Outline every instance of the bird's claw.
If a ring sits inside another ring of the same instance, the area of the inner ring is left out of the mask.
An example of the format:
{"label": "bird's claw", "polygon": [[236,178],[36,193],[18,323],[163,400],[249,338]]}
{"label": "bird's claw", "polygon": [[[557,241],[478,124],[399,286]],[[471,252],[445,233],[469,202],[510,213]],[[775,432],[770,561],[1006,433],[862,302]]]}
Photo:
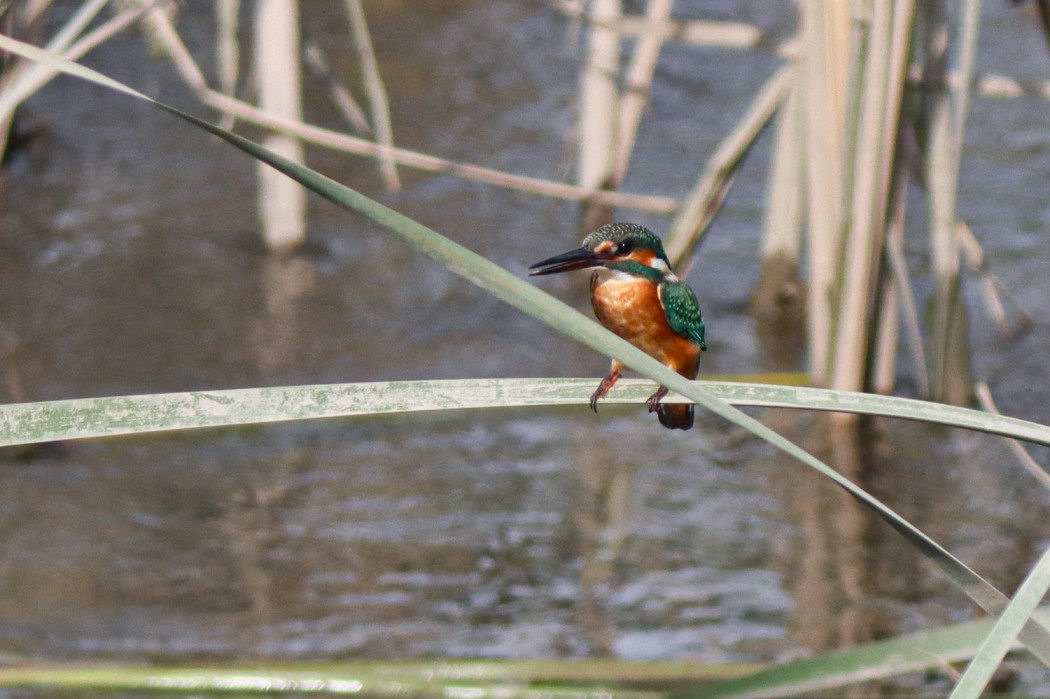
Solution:
{"label": "bird's claw", "polygon": [[613,371],[603,378],[595,392],[592,395],[590,399],[590,408],[597,414],[597,403],[599,399],[605,396],[612,387],[620,378],[620,373],[617,371]]}
{"label": "bird's claw", "polygon": [[669,389],[661,385],[660,389],[650,396],[646,401],[650,413],[656,411],[660,403],[661,399],[667,395],[669,391]]}

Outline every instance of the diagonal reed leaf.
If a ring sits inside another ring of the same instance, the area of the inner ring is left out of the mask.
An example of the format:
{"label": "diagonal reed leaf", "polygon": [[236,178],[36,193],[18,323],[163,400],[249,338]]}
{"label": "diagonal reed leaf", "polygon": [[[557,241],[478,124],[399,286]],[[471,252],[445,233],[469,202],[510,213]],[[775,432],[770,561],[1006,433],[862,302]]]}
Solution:
{"label": "diagonal reed leaf", "polygon": [[[989,621],[962,623],[905,635],[893,639],[862,644],[855,647],[781,665],[740,677],[733,677],[689,691],[674,695],[669,699],[752,699],[760,697],[795,697],[808,696],[853,684],[928,670],[942,670],[946,665],[973,657],[994,625]],[[1036,613],[1045,621],[1049,617],[1044,609]]]}
{"label": "diagonal reed leaf", "polygon": [[[0,47],[34,61],[42,62],[60,71],[146,101],[230,143],[256,159],[265,162],[322,197],[387,229],[432,259],[500,299],[586,345],[617,360],[780,449],[832,480],[888,523],[949,576],[976,603],[990,613],[999,615],[1009,602],[1001,592],[908,521],[829,466],[758,421],[733,407],[702,387],[687,380],[570,307],[477,254],[413,220],[314,171],[291,162],[238,135],[151,98],[93,70],[5,36],[0,36]],[[1028,622],[1019,638],[1050,667],[1050,632],[1038,622]]]}
{"label": "diagonal reed leaf", "polygon": [[980,696],[1007,653],[1014,645],[1021,628],[1034,614],[1038,605],[1050,588],[1050,549],[1047,549],[1020,587],[1009,605],[996,622],[975,656],[951,694],[951,699],[975,699]]}

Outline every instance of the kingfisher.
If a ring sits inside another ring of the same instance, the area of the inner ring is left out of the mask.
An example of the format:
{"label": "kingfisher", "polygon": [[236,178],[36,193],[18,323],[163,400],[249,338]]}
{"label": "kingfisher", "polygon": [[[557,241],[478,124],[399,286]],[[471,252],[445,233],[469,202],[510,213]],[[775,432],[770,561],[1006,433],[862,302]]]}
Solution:
{"label": "kingfisher", "polygon": [[[529,266],[530,277],[596,267],[591,277],[590,288],[592,307],[597,318],[602,325],[686,378],[695,379],[698,373],[700,352],[706,350],[704,323],[697,299],[691,288],[673,273],[659,237],[645,227],[632,223],[610,223],[587,235],[580,247]],[[661,404],[669,390],[662,385],[647,401],[649,412],[656,412],[661,424],[670,429],[690,429],[694,422],[694,406],[690,404]],[[624,366],[614,358],[609,374],[602,380],[590,399],[590,407],[597,413],[597,403],[619,379]]]}

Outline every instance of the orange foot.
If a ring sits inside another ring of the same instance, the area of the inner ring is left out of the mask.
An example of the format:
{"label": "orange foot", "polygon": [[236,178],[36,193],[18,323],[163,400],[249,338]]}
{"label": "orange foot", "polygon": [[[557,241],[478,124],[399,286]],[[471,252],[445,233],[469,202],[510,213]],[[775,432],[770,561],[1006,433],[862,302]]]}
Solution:
{"label": "orange foot", "polygon": [[670,390],[662,385],[659,390],[649,397],[645,402],[648,404],[650,413],[656,411],[660,403],[661,399],[667,395]]}
{"label": "orange foot", "polygon": [[593,411],[597,413],[597,402],[600,398],[604,397],[619,379],[621,375],[618,369],[613,369],[600,383],[597,389],[592,395],[590,399],[590,405]]}

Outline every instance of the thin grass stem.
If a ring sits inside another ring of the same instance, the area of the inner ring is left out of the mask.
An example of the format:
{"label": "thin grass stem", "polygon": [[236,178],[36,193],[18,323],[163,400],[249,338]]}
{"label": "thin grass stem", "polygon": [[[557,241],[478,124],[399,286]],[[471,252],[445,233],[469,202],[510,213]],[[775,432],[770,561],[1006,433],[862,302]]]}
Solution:
{"label": "thin grass stem", "polygon": [[[23,64],[5,75],[0,87],[3,91],[3,99],[0,99],[0,120],[5,121],[11,118],[16,107],[26,98],[45,84],[56,75],[55,71],[43,64],[32,62]],[[105,6],[108,0],[87,0],[66,22],[45,46],[46,51],[67,56],[75,40]],[[75,61],[83,53],[70,58]]]}
{"label": "thin grass stem", "polygon": [[[656,19],[650,16],[625,15],[615,20],[594,20],[602,27],[616,31],[626,37],[654,37],[664,41],[672,41],[697,46],[713,46],[737,49],[748,49],[755,48],[768,38],[761,29],[745,23],[696,19],[692,20],[674,21],[666,18]],[[586,16],[584,3],[571,0],[553,0],[552,4],[569,17],[579,20]]]}
{"label": "thin grass stem", "polygon": [[[240,0],[217,0],[215,9],[216,25],[216,61],[218,76],[218,89],[227,95],[235,96],[239,74],[240,54],[240,43],[238,35]],[[220,125],[226,129],[232,129],[235,122],[233,115],[224,114]]]}
{"label": "thin grass stem", "polygon": [[957,224],[957,237],[963,254],[966,258],[969,268],[976,273],[980,282],[982,298],[987,311],[996,324],[1001,337],[1008,338],[1013,335],[999,291],[996,281],[989,268],[983,248],[973,231],[965,221],[959,220]]}
{"label": "thin grass stem", "polygon": [[[369,101],[373,129],[378,144],[389,148],[393,146],[393,132],[388,99],[377,61],[361,0],[344,0],[352,34],[358,53],[364,85]],[[397,190],[401,186],[396,166],[396,161],[388,155],[377,155],[380,173],[388,189]]]}
{"label": "thin grass stem", "polygon": [[[899,181],[892,198],[891,211],[885,250],[894,289],[900,297],[900,306],[903,311],[903,323],[919,397],[928,398],[930,394],[930,385],[917,303],[914,294],[904,252],[904,209],[906,201],[905,186],[908,177],[906,168],[902,165],[898,172]],[[888,382],[877,380],[875,385],[878,392],[888,392]],[[884,362],[889,363],[888,358]]]}
{"label": "thin grass stem", "polygon": [[373,132],[364,111],[350,92],[333,74],[320,47],[313,41],[307,41],[305,45],[304,56],[306,64],[327,87],[333,103],[354,130],[363,135],[371,135]]}
{"label": "thin grass stem", "polygon": [[[1015,455],[1022,466],[1045,487],[1050,489],[1050,475],[1028,452],[1020,442],[1007,436],[1006,441],[1008,446]],[[983,409],[990,413],[997,415],[1001,414],[996,406],[989,387],[987,383],[983,381],[975,382],[975,393],[979,403]]]}

